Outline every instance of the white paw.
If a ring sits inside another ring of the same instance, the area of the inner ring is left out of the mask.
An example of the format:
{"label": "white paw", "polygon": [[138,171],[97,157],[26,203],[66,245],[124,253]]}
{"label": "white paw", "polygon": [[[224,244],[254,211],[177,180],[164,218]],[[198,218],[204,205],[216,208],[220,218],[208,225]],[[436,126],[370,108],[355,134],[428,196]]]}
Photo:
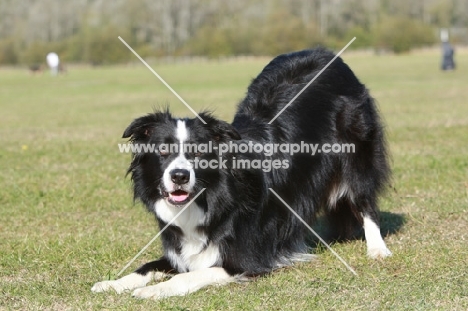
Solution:
{"label": "white paw", "polygon": [[106,291],[113,290],[119,294],[128,291],[138,288],[146,286],[146,284],[152,280],[153,276],[155,276],[159,279],[165,276],[163,273],[157,273],[151,272],[145,275],[141,275],[137,273],[132,273],[117,280],[105,281],[99,282],[94,285],[91,290],[94,292],[102,292]]}
{"label": "white paw", "polygon": [[150,286],[145,287],[134,290],[132,296],[137,298],[144,299],[159,299],[167,297],[176,296],[183,296],[188,294],[188,290],[184,290],[183,288],[177,288],[177,286],[173,286],[170,282],[164,282],[156,285]]}
{"label": "white paw", "polygon": [[96,283],[91,289],[92,292],[103,292],[113,290],[119,294],[120,294],[129,289],[127,288],[118,281],[114,280],[115,281],[104,281]]}
{"label": "white paw", "polygon": [[384,247],[377,247],[375,248],[369,248],[367,252],[368,256],[373,259],[382,259],[388,257],[392,255],[391,251],[388,248]]}

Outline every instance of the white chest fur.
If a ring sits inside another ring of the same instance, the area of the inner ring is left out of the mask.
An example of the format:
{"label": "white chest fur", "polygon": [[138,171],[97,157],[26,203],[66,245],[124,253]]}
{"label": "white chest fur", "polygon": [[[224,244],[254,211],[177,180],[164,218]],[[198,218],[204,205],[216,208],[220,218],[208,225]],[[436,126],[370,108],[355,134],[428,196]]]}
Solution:
{"label": "white chest fur", "polygon": [[[208,243],[206,235],[197,230],[197,227],[204,224],[205,219],[205,215],[202,209],[193,202],[189,207],[172,222],[172,225],[178,226],[182,230],[183,234],[180,247],[180,254],[170,249],[167,253],[168,258],[172,265],[176,267],[181,272],[193,271],[214,266],[221,263],[220,253],[218,247],[212,243]],[[155,211],[160,219],[167,223],[171,221],[180,211],[182,207],[176,207],[169,204],[164,200],[159,200],[155,205]]]}

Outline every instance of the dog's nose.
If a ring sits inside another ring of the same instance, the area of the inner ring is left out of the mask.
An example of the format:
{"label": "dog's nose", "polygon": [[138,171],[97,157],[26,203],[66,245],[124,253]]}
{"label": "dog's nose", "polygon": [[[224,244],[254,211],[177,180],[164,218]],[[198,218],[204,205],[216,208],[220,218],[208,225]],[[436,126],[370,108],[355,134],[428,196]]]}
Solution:
{"label": "dog's nose", "polygon": [[188,183],[190,179],[190,173],[188,170],[182,169],[175,169],[170,172],[171,180],[176,184],[180,185]]}

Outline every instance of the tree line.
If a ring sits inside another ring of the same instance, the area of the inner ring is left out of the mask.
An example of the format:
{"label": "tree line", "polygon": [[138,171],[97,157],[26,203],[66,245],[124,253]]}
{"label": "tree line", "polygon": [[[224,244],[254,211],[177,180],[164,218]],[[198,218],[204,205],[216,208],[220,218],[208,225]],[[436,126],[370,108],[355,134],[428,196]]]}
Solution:
{"label": "tree line", "polygon": [[354,35],[358,38],[350,48],[372,48],[385,51],[404,52],[416,47],[435,44],[438,40],[438,30],[442,28],[454,29],[451,39],[467,44],[466,28],[468,24],[468,1],[464,0],[241,0],[232,1],[214,0],[29,0],[0,0],[0,64],[33,64],[42,63],[47,52],[56,51],[65,62],[84,62],[97,65],[124,62],[132,58],[117,36],[121,36],[143,57],[182,56],[200,56],[215,57],[237,55],[270,55],[322,45],[331,48],[342,48]]}

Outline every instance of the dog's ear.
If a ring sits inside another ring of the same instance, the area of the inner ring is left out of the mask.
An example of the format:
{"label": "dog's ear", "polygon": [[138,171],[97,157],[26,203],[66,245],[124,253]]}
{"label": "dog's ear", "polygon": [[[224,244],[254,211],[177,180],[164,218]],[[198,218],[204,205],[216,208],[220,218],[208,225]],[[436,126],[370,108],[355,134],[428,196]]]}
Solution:
{"label": "dog's ear", "polygon": [[205,112],[200,114],[200,115],[206,123],[207,128],[208,127],[214,141],[218,141],[233,140],[240,140],[241,138],[240,134],[237,131],[232,125],[224,121],[215,118],[209,113]]}
{"label": "dog's ear", "polygon": [[134,120],[125,130],[121,138],[129,138],[129,137],[133,140],[138,140],[145,139],[150,136],[153,129],[157,121],[154,115],[146,115],[148,116],[141,117]]}
{"label": "dog's ear", "polygon": [[240,135],[234,127],[226,122],[218,120],[217,119],[217,123],[212,127],[212,136],[215,141],[220,141],[224,138],[227,139],[238,140],[242,139]]}

